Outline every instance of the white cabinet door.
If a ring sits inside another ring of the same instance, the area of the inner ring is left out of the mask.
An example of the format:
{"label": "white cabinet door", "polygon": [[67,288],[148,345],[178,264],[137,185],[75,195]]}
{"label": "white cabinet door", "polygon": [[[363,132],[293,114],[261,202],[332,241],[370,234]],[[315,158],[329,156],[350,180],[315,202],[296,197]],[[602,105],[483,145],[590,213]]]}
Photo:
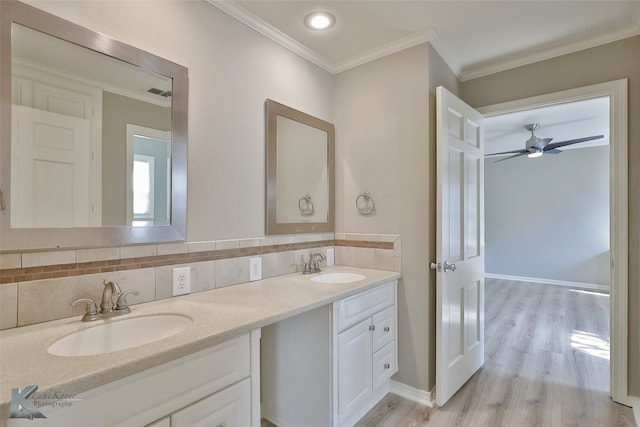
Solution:
{"label": "white cabinet door", "polygon": [[372,346],[371,319],[367,319],[338,334],[338,413],[342,416],[348,414],[369,398],[372,391]]}
{"label": "white cabinet door", "polygon": [[197,402],[171,415],[171,427],[245,427],[251,425],[251,394],[250,379],[247,378],[242,381]]}

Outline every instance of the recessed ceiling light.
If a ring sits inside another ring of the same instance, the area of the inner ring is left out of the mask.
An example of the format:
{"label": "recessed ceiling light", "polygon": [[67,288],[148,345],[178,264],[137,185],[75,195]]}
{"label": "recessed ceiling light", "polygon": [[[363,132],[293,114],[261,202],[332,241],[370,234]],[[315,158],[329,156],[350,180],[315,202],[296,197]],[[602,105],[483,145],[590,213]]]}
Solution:
{"label": "recessed ceiling light", "polygon": [[316,30],[322,30],[330,28],[334,25],[336,21],[335,16],[328,12],[313,12],[306,16],[304,20],[305,25],[309,28]]}

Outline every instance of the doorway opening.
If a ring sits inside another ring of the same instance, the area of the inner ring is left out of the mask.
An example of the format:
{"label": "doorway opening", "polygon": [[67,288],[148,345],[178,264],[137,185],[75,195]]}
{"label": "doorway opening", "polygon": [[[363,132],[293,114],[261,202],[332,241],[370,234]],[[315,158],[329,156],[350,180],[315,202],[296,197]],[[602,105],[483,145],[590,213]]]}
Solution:
{"label": "doorway opening", "polygon": [[[628,315],[627,296],[628,292],[627,241],[628,237],[627,224],[628,207],[627,200],[628,173],[627,168],[627,79],[620,80],[494,105],[478,109],[488,118],[545,107],[601,98],[609,99],[610,147],[609,172],[609,186],[610,210],[609,214],[610,253],[609,257],[610,311],[610,395],[614,401],[627,405],[631,404],[627,391],[627,341]],[[576,336],[576,345],[586,345],[585,336]]]}

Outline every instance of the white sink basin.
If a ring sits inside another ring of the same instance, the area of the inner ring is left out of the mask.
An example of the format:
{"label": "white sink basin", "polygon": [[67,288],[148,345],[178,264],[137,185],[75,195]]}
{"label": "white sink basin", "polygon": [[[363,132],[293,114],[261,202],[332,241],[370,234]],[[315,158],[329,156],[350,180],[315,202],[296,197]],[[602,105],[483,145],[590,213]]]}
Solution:
{"label": "white sink basin", "polygon": [[310,280],[317,283],[349,283],[358,281],[362,280],[366,278],[366,276],[357,273],[339,272],[332,273],[321,273],[310,278]]}
{"label": "white sink basin", "polygon": [[188,317],[176,314],[164,314],[118,319],[110,319],[100,326],[87,328],[64,337],[53,343],[48,349],[48,353],[58,356],[84,356],[102,354],[134,347],[169,337],[185,329],[192,324],[192,320]]}

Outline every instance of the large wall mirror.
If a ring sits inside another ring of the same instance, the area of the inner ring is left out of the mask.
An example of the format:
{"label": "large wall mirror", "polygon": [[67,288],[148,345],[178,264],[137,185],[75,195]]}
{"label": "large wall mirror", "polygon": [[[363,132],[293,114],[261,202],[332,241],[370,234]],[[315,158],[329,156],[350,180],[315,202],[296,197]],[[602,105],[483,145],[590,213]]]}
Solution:
{"label": "large wall mirror", "polygon": [[281,234],[324,232],[334,231],[334,168],[335,130],[332,124],[271,100],[266,100],[267,177],[266,200],[266,235]]}
{"label": "large wall mirror", "polygon": [[0,2],[0,118],[1,124],[0,193],[0,251],[60,248],[74,248],[186,240],[187,174],[187,116],[188,70],[179,65],[19,2],[8,0]]}

